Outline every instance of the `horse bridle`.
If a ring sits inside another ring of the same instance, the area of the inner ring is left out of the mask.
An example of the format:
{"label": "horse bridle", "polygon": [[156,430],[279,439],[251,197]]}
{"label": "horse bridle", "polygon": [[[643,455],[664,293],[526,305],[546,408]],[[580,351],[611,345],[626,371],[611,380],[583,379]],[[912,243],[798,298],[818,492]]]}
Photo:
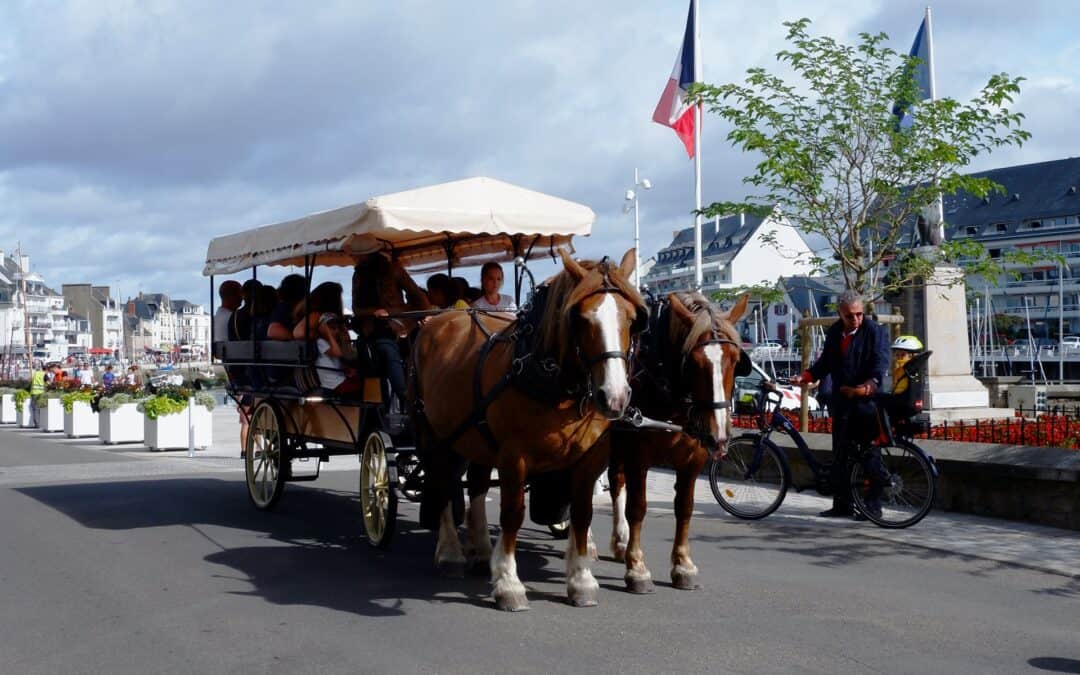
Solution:
{"label": "horse bridle", "polygon": [[[584,365],[589,381],[589,389],[591,393],[591,368],[602,361],[613,359],[622,359],[626,364],[627,370],[629,371],[636,341],[631,340],[629,349],[625,351],[621,350],[608,350],[592,356],[587,356],[583,354],[579,343],[576,347],[577,355]],[[587,297],[599,294],[613,294],[624,295],[619,288],[612,284],[609,277],[610,271],[609,259],[606,255],[600,262],[598,266],[603,279],[601,287],[591,293]],[[640,332],[643,327],[641,325],[642,321],[639,315],[632,321],[630,328],[632,333]]]}
{"label": "horse bridle", "polygon": [[[730,339],[718,337],[714,331],[713,337],[698,344],[688,351],[684,357],[682,371],[679,376],[684,378],[686,368],[690,355],[711,345],[720,345],[729,344],[735,346],[739,351],[740,356],[734,370],[735,376],[743,376],[750,372],[749,358],[742,349],[742,345]],[[694,400],[692,392],[689,397],[690,401],[689,413],[695,408],[702,408],[706,410],[731,410],[735,407],[733,400],[705,401]]]}

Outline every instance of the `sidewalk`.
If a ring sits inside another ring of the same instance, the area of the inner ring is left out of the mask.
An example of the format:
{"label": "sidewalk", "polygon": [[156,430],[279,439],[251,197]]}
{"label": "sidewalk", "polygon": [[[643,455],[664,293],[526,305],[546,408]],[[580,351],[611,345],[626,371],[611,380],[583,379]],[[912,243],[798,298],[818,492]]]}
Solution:
{"label": "sidewalk", "polygon": [[[825,530],[838,527],[848,530],[856,528],[867,537],[934,550],[969,556],[1076,578],[1080,578],[1080,534],[1073,531],[1014,521],[1002,520],[951,512],[932,511],[918,524],[904,530],[887,530],[868,523],[858,523],[845,519],[822,519],[815,514],[831,506],[831,501],[809,491],[799,495],[791,490],[777,511],[761,521],[740,521],[727,513],[714,501],[707,477],[698,478],[695,493],[695,517],[721,518],[751,528],[771,524],[783,524]],[[671,470],[654,469],[649,472],[647,488],[650,514],[671,514],[671,504],[674,497],[674,474]],[[611,504],[606,491],[599,499]]]}

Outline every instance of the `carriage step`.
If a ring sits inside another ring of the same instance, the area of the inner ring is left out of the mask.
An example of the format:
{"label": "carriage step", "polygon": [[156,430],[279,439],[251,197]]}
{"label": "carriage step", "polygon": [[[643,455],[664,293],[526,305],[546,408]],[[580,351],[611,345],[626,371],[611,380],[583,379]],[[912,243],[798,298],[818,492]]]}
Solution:
{"label": "carriage step", "polygon": [[313,458],[307,457],[293,459],[290,463],[290,471],[287,480],[290,482],[308,482],[317,480],[319,478],[322,460],[315,461],[315,469],[313,474],[308,474],[296,475],[295,470],[297,463],[308,463]]}

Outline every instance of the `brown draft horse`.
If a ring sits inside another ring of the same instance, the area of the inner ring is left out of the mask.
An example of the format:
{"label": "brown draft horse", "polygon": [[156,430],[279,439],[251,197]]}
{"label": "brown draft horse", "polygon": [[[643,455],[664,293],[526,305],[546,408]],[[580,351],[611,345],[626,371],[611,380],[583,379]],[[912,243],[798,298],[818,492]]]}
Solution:
{"label": "brown draft horse", "polygon": [[625,581],[630,592],[645,593],[653,591],[652,576],[646,565],[641,545],[641,529],[646,510],[646,478],[649,467],[660,464],[674,467],[676,474],[674,508],[677,526],[671,554],[671,580],[676,589],[695,589],[698,570],[690,556],[689,533],[696,481],[710,455],[718,462],[724,454],[729,432],[732,394],[736,372],[748,369],[749,363],[733,324],[741,318],[747,306],[748,294],[741,297],[730,311],[721,312],[700,293],[673,293],[657,308],[639,353],[639,369],[633,379],[633,405],[649,418],[669,420],[683,426],[684,433],[612,427],[609,481],[614,513],[611,548],[616,560],[626,561]]}
{"label": "brown draft horse", "polygon": [[[607,446],[596,443],[614,420],[622,416],[631,398],[628,364],[633,335],[643,329],[648,313],[643,299],[627,280],[635,264],[635,251],[630,249],[617,267],[607,261],[576,261],[563,253],[563,270],[538,289],[543,305],[536,307],[537,320],[521,319],[508,325],[504,319],[468,312],[451,312],[433,318],[419,331],[414,348],[412,392],[418,453],[427,458],[424,497],[433,501],[424,524],[434,525],[432,515],[439,514],[436,565],[445,572],[462,573],[466,560],[457,532],[451,498],[460,474],[452,466],[456,455],[485,470],[499,469],[501,534],[493,552],[484,507],[487,485],[474,489],[470,470],[470,500],[467,524],[469,547],[476,563],[489,562],[495,602],[501,610],[528,609],[524,585],[518,578],[515,557],[516,539],[525,514],[524,491],[529,474],[568,469],[570,476],[571,532],[567,551],[568,599],[577,606],[596,605],[598,585],[589,568],[587,543],[592,514],[592,487],[607,463]],[[545,396],[536,390],[544,372],[555,373],[558,385]]]}

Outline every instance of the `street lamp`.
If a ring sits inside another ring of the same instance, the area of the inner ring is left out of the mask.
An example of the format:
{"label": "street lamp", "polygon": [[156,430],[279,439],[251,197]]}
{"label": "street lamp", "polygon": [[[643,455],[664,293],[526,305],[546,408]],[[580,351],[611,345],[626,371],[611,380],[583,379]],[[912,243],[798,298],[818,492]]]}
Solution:
{"label": "street lamp", "polygon": [[639,188],[646,190],[652,189],[651,182],[646,178],[640,178],[638,169],[635,168],[634,186],[630,189],[626,190],[623,212],[627,213],[632,209],[634,212],[634,237],[635,259],[634,282],[635,286],[639,291],[641,286],[640,273],[640,263],[641,259],[640,244],[640,233],[638,199],[638,194],[635,190]]}

